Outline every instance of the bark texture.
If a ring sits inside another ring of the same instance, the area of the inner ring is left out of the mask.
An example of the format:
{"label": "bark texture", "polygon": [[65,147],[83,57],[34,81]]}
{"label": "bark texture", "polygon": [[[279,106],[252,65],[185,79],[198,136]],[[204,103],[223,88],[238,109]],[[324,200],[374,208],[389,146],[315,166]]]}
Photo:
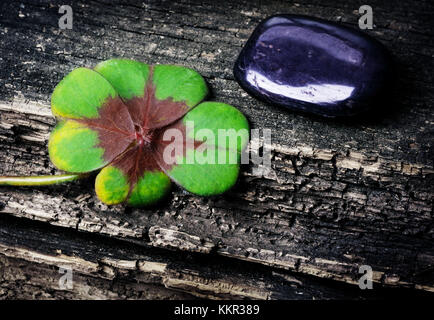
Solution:
{"label": "bark texture", "polygon": [[[36,188],[0,187],[0,298],[103,298],[124,299],[245,298],[249,299],[374,298],[404,293],[423,295],[434,291],[433,155],[434,47],[432,14],[434,5],[431,1],[397,2],[372,1],[375,28],[366,31],[388,47],[395,59],[396,82],[390,96],[370,114],[346,121],[321,119],[267,105],[248,96],[234,80],[232,73],[233,62],[253,29],[263,18],[276,13],[308,14],[357,28],[359,2],[307,0],[300,3],[285,1],[226,1],[216,5],[215,1],[97,1],[69,3],[73,9],[73,30],[62,30],[58,28],[59,7],[68,1],[1,1],[0,9],[0,175],[56,174],[47,154],[47,138],[55,123],[50,111],[50,94],[57,83],[70,71],[81,66],[91,67],[108,58],[123,57],[153,63],[179,64],[194,68],[206,78],[211,91],[209,99],[235,105],[248,117],[252,128],[272,128],[271,171],[254,165],[244,165],[238,184],[231,192],[215,198],[201,198],[176,188],[166,202],[150,209],[134,209],[122,206],[108,207],[99,202],[94,193],[93,177],[66,185]],[[360,265],[369,265],[373,268],[374,290],[359,290],[358,284]],[[58,267],[71,266],[74,271],[74,289],[60,291]],[[261,144],[261,139],[252,139],[251,144]]]}

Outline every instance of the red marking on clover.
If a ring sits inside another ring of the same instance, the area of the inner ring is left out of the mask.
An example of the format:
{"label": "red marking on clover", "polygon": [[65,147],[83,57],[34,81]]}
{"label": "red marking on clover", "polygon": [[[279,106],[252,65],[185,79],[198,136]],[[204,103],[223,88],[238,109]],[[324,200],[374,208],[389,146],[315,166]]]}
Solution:
{"label": "red marking on clover", "polygon": [[185,127],[180,119],[188,112],[189,108],[184,102],[176,102],[171,98],[160,100],[155,97],[156,88],[152,81],[153,67],[151,66],[143,97],[134,97],[130,99],[112,98],[107,99],[99,111],[99,119],[82,119],[76,120],[98,132],[99,146],[104,150],[103,159],[118,168],[127,175],[132,189],[145,171],[169,171],[174,164],[168,164],[164,162],[163,157],[164,148],[170,143],[162,139],[165,129],[174,128],[179,129],[183,136],[183,145],[176,148],[185,155],[186,149],[190,147],[195,148],[202,143],[194,142],[189,144],[186,140]]}

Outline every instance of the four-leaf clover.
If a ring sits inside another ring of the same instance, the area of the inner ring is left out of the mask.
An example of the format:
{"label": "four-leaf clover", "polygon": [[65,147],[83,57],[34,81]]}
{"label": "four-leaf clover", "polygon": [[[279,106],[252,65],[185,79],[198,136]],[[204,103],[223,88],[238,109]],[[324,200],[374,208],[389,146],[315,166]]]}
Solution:
{"label": "four-leaf clover", "polygon": [[[98,64],[94,69],[80,68],[73,70],[58,84],[53,93],[51,102],[53,114],[58,118],[58,123],[51,134],[48,147],[51,160],[56,167],[69,173],[84,173],[101,169],[96,178],[95,185],[97,195],[105,204],[116,204],[124,202],[134,206],[148,205],[157,202],[168,193],[172,181],[194,194],[206,196],[220,194],[232,187],[237,180],[241,152],[248,142],[248,122],[242,113],[232,106],[217,102],[201,102],[207,94],[207,86],[200,74],[188,68],[172,65],[150,65],[131,60],[113,59]],[[227,134],[220,140],[221,132]]]}

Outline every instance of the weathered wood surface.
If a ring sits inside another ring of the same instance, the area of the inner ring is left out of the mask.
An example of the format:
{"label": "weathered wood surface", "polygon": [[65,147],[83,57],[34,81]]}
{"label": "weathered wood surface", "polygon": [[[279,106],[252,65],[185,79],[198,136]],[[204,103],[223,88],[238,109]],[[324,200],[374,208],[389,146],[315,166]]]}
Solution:
{"label": "weathered wood surface", "polygon": [[[1,1],[0,9],[0,174],[49,174],[57,172],[49,161],[46,147],[48,135],[55,122],[49,107],[51,91],[64,75],[79,66],[93,66],[100,61],[114,57],[132,58],[150,63],[173,63],[192,67],[204,75],[212,92],[210,98],[235,105],[246,114],[253,128],[272,128],[272,171],[254,171],[252,165],[245,166],[239,182],[232,192],[213,198],[199,198],[176,188],[166,203],[151,209],[132,209],[121,206],[108,207],[100,203],[94,194],[92,178],[62,186],[29,189],[0,187],[0,298],[143,298],[180,299],[196,297],[269,299],[378,297],[389,294],[387,290],[417,294],[434,291],[433,152],[434,45],[432,16],[434,4],[428,0],[415,3],[372,1],[375,29],[368,32],[386,45],[396,58],[396,86],[383,107],[386,111],[344,122],[321,119],[293,113],[261,103],[247,95],[232,78],[232,65],[246,39],[260,20],[274,13],[307,14],[357,27],[359,2],[309,0],[297,3],[286,1],[233,1],[217,2],[113,1],[73,2],[74,22],[72,31],[58,29],[58,7],[66,1]],[[359,265],[371,265],[374,271],[374,290],[362,292],[357,286]],[[64,291],[58,289],[58,265],[70,265],[74,270],[74,290]]]}

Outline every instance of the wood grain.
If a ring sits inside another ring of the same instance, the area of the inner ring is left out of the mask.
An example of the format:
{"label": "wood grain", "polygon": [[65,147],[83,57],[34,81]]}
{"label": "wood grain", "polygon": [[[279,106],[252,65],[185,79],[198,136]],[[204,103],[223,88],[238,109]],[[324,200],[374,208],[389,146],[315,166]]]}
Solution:
{"label": "wood grain", "polygon": [[[176,188],[165,204],[147,209],[133,209],[122,206],[108,207],[97,200],[93,189],[94,177],[67,185],[36,188],[0,187],[0,265],[4,275],[0,279],[0,297],[73,298],[143,298],[182,299],[190,297],[268,299],[382,297],[386,292],[420,294],[434,291],[433,154],[433,128],[434,74],[433,5],[431,1],[389,3],[372,1],[375,28],[367,32],[386,45],[395,57],[396,84],[388,99],[369,115],[346,121],[328,120],[290,112],[260,102],[247,95],[233,79],[232,65],[243,44],[260,20],[274,13],[306,14],[357,27],[357,2],[308,0],[298,3],[287,1],[227,1],[216,6],[215,1],[113,1],[73,2],[74,22],[72,30],[59,30],[58,23],[60,1],[1,1],[0,13],[0,174],[52,174],[57,172],[48,159],[47,138],[55,123],[50,111],[50,94],[57,83],[70,71],[81,66],[91,67],[108,58],[123,57],[153,63],[178,64],[193,68],[205,76],[211,91],[209,99],[234,105],[247,115],[253,129],[272,128],[271,170],[245,164],[238,185],[228,194],[212,198],[197,197]],[[72,264],[77,271],[77,288],[70,292],[56,290],[59,263]],[[366,294],[357,287],[360,265],[372,265],[376,290]],[[97,244],[88,244],[87,237],[95,237]],[[22,278],[13,278],[19,269]]]}

